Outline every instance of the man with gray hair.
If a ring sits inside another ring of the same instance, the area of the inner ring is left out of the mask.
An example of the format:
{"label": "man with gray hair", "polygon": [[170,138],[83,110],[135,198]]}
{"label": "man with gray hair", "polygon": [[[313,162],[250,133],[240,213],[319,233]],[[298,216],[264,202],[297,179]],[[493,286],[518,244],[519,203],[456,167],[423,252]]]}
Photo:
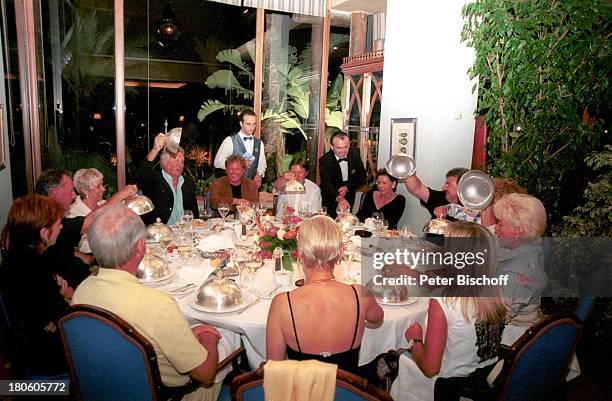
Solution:
{"label": "man with gray hair", "polygon": [[[212,385],[215,377],[218,354],[217,345],[221,336],[213,327],[200,325],[190,329],[176,302],[169,296],[161,292],[141,285],[136,276],[136,271],[145,254],[146,247],[145,236],[145,227],[141,219],[130,210],[121,205],[114,205],[96,211],[88,232],[89,244],[100,266],[99,271],[85,280],[76,290],[73,297],[73,304],[87,304],[99,307],[114,313],[129,323],[153,345],[158,361],[162,381],[166,386],[175,387],[186,384],[190,377],[208,386]],[[182,399],[195,400],[213,400],[217,398],[221,386],[221,382],[208,389],[200,388]]]}
{"label": "man with gray hair", "polygon": [[[146,158],[141,161],[137,173],[137,184],[144,194],[150,198],[155,206],[154,210],[141,216],[145,224],[151,224],[159,217],[163,223],[171,225],[175,224],[185,210],[191,210],[197,219],[199,215],[194,184],[189,174],[183,176],[185,152],[180,146],[176,154],[169,153],[166,148],[167,136],[161,133],[155,137],[153,146]],[[160,161],[156,164],[156,158],[160,154]]]}

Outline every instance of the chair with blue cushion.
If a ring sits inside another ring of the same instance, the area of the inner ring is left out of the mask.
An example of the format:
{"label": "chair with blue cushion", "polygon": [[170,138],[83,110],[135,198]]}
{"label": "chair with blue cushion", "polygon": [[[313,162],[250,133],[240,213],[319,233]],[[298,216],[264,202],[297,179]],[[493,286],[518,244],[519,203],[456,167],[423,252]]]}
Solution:
{"label": "chair with blue cushion", "polygon": [[494,382],[493,387],[485,390],[469,388],[463,388],[460,392],[461,396],[476,400],[489,400],[493,399],[515,401],[537,401],[556,400],[568,371],[570,363],[583,328],[581,323],[572,315],[553,315],[542,319],[525,332],[510,348],[505,347],[504,365],[502,371]]}
{"label": "chair with blue cushion", "polygon": [[[200,382],[192,381],[182,387],[168,387],[162,384],[156,355],[152,344],[128,323],[116,315],[103,309],[87,305],[74,306],[69,314],[60,320],[59,325],[72,379],[72,388],[78,400],[106,400],[110,401],[133,400],[155,400],[178,399],[201,386]],[[236,361],[237,357],[245,351],[241,348],[219,363],[217,371]]]}
{"label": "chair with blue cushion", "polygon": [[[374,386],[365,379],[349,372],[338,369],[336,379],[335,401],[394,401],[387,393]],[[264,401],[264,390],[263,386],[264,374],[263,363],[257,370],[243,374],[234,378],[231,384],[231,396],[232,401]]]}

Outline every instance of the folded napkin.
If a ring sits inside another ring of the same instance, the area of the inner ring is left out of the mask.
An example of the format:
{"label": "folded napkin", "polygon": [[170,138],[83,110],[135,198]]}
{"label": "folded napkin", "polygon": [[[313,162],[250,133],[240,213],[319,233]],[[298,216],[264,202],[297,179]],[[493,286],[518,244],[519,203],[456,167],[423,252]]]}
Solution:
{"label": "folded napkin", "polygon": [[268,361],[264,367],[264,386],[265,401],[309,401],[313,400],[322,401],[333,401],[335,393],[337,365],[313,360],[300,361],[286,360],[284,361]]}
{"label": "folded napkin", "polygon": [[375,222],[374,224],[374,219],[370,218],[366,218],[364,223],[364,227],[368,230],[372,231],[376,229]]}
{"label": "folded napkin", "polygon": [[217,250],[222,249],[234,248],[233,237],[234,236],[233,231],[222,231],[221,233],[217,234],[210,235],[202,238],[197,246],[198,249],[205,252],[212,252]]}

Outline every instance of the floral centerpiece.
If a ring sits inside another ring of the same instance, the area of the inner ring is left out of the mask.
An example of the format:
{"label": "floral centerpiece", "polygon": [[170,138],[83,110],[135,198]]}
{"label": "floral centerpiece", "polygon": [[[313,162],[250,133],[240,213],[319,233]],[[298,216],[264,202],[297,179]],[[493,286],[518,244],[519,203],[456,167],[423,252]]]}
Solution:
{"label": "floral centerpiece", "polygon": [[262,228],[263,234],[260,238],[259,245],[261,249],[260,256],[261,254],[262,259],[272,259],[274,249],[280,247],[284,251],[283,264],[283,268],[292,271],[293,269],[293,264],[292,260],[297,259],[297,240],[296,240],[298,228],[286,229],[273,226],[266,229]]}

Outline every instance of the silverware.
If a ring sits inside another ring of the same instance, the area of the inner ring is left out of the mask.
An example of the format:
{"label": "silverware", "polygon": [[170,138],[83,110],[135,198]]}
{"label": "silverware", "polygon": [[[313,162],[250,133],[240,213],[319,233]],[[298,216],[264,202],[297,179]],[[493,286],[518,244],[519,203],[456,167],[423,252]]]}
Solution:
{"label": "silverware", "polygon": [[238,314],[240,314],[242,313],[259,302],[260,300],[261,299],[257,297],[249,303],[244,309],[238,312]]}
{"label": "silverware", "polygon": [[193,287],[195,287],[195,283],[189,283],[180,287],[175,288],[168,291],[170,293],[175,293],[185,291],[190,288]]}

